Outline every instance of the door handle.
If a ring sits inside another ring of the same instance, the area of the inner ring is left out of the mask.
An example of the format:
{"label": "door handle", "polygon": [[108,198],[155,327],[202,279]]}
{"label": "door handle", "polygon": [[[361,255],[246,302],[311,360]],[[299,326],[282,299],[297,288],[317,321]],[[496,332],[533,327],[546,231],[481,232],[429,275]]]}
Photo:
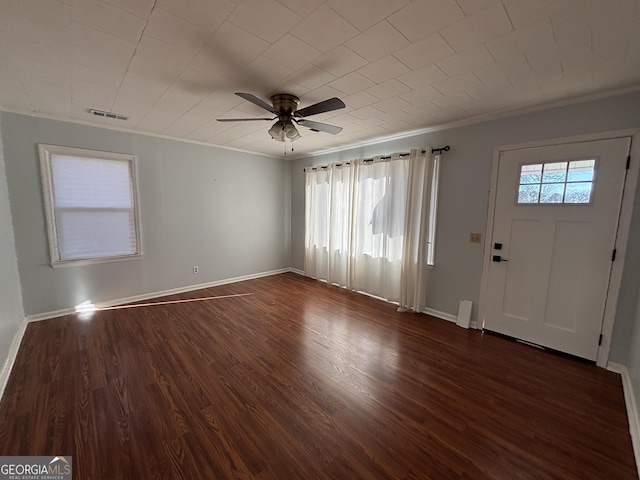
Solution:
{"label": "door handle", "polygon": [[492,261],[495,262],[505,262],[509,261],[507,259],[503,259],[500,255],[493,255],[492,257]]}

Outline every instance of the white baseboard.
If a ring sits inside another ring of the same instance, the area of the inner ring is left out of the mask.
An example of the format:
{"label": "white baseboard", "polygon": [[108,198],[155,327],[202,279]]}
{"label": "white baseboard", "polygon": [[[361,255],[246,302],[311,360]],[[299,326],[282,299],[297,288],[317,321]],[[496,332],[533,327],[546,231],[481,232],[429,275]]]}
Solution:
{"label": "white baseboard", "polygon": [[608,362],[607,370],[620,374],[622,382],[625,402],[629,425],[632,441],[637,470],[640,476],[640,416],[630,375],[626,366],[618,363]]}
{"label": "white baseboard", "polygon": [[0,400],[2,398],[9,379],[9,377],[18,354],[19,348],[28,323],[25,318],[20,324],[16,333],[15,334],[9,349],[8,353],[1,371],[0,372]]}
{"label": "white baseboard", "polygon": [[34,322],[46,320],[60,317],[68,315],[75,313],[75,308],[68,308],[64,309],[36,314],[27,316],[26,319],[27,322]]}
{"label": "white baseboard", "polygon": [[425,308],[422,313],[424,313],[437,318],[451,322],[456,323],[457,321],[457,316],[444,312],[428,308]]}
{"label": "white baseboard", "polygon": [[[177,294],[218,286],[245,281],[292,271],[288,268],[280,269],[242,276],[230,278],[206,283],[192,285],[161,291],[152,292],[139,295],[115,299],[99,303],[95,305],[98,308],[103,308],[122,305]],[[40,321],[59,317],[75,313],[75,308],[68,308],[55,311],[41,313],[27,316],[27,322],[33,322]]]}

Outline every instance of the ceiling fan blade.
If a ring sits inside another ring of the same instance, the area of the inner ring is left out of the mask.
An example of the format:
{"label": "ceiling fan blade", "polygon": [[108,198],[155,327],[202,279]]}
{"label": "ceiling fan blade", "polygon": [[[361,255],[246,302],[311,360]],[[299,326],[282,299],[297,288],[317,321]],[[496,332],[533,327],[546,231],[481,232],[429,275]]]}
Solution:
{"label": "ceiling fan blade", "polygon": [[242,93],[236,92],[236,96],[237,95],[246,100],[272,113],[277,115],[278,113],[272,106],[255,96],[249,93]]}
{"label": "ceiling fan blade", "polygon": [[250,118],[228,118],[230,119],[224,118],[220,118],[216,119],[217,121],[222,122],[233,122],[252,121],[262,121],[264,120],[269,121],[274,120],[275,117],[266,118],[262,117],[258,118],[254,117]]}
{"label": "ceiling fan blade", "polygon": [[346,107],[343,101],[335,97],[334,97],[296,111],[294,114],[295,117],[304,117],[314,115],[339,109]]}
{"label": "ceiling fan blade", "polygon": [[344,128],[337,126],[328,124],[304,119],[298,119],[296,122],[301,125],[315,131],[320,131],[328,133],[335,135],[341,132]]}

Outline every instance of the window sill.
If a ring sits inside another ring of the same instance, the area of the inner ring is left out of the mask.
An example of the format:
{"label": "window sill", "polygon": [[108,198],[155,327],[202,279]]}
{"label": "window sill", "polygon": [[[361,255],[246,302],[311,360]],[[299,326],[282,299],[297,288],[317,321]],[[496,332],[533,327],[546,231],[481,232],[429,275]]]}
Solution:
{"label": "window sill", "polygon": [[81,259],[73,260],[63,260],[55,261],[51,263],[52,268],[63,268],[81,266],[92,265],[106,263],[118,262],[132,260],[138,260],[142,258],[142,253],[137,254],[117,256],[112,257],[98,258]]}

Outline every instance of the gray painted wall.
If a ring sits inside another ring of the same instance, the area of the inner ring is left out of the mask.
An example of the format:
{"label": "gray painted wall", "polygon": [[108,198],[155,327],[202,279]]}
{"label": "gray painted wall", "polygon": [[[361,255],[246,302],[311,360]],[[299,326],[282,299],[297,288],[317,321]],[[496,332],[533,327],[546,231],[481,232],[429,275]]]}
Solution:
{"label": "gray painted wall", "polygon": [[[165,139],[10,113],[1,113],[7,179],[24,307],[27,316],[71,308],[87,299],[96,303],[286,268],[290,262],[289,246],[290,164],[284,160]],[[42,143],[132,154],[137,156],[139,195],[144,257],[138,260],[53,269],[50,265],[37,150],[37,143]],[[193,275],[191,268],[199,265],[200,275]]]}
{"label": "gray painted wall", "polygon": [[[292,203],[291,238],[292,268],[304,269],[304,167],[330,163],[430,146],[437,147],[449,144],[452,150],[442,156],[435,268],[431,272],[428,294],[428,308],[455,315],[461,299],[471,299],[474,303],[473,319],[477,320],[477,309],[480,291],[483,255],[483,245],[468,243],[469,232],[481,232],[485,238],[492,160],[495,146],[622,129],[640,127],[640,91],[618,96],[459,127],[446,129],[397,140],[294,161],[292,172]],[[640,208],[636,208],[629,245],[632,252],[625,260],[624,284],[620,296],[610,360],[625,364],[629,353],[629,336],[635,320],[636,297],[640,283],[640,269],[636,267],[640,261]]]}
{"label": "gray painted wall", "polygon": [[[21,292],[18,271],[12,223],[9,204],[9,198],[5,170],[5,165],[1,137],[0,140],[0,371],[4,366],[13,340],[24,317]],[[0,118],[0,127],[3,125]]]}

